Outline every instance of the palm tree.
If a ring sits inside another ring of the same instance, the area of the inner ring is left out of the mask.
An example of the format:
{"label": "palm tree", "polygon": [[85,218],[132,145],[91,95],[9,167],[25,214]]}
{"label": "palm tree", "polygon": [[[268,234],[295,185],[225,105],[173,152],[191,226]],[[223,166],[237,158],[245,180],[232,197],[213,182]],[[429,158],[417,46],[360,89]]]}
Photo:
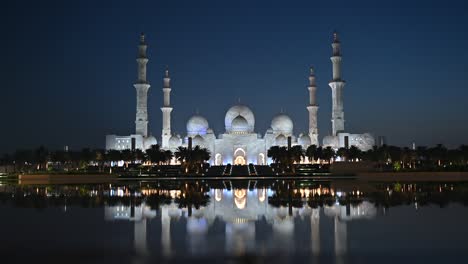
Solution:
{"label": "palm tree", "polygon": [[348,153],[348,158],[352,160],[361,159],[362,157],[362,151],[357,147],[353,145],[349,148]]}
{"label": "palm tree", "polygon": [[133,151],[132,151],[129,149],[125,149],[121,151],[121,156],[123,161],[124,161],[127,168],[129,163],[134,161],[134,156]]}
{"label": "palm tree", "polygon": [[158,165],[163,161],[163,153],[159,145],[155,144],[157,145],[152,145],[150,148],[146,150],[146,153],[148,157],[152,164],[158,164]]}
{"label": "palm tree", "polygon": [[349,153],[350,154],[348,149],[343,147],[342,147],[338,149],[336,153],[338,155],[336,156],[342,157],[344,161],[347,161],[349,157]]}
{"label": "palm tree", "polygon": [[147,157],[145,153],[146,152],[144,152],[140,149],[135,149],[134,152],[133,157],[134,155],[135,160],[140,162],[141,163],[145,163],[146,159],[147,161]]}
{"label": "palm tree", "polygon": [[109,150],[107,153],[108,160],[112,162],[117,162],[121,160],[122,160],[121,152],[118,150]]}
{"label": "palm tree", "polygon": [[201,147],[197,145],[193,149],[189,149],[185,147],[179,147],[175,153],[175,156],[178,161],[181,162],[183,168],[186,173],[192,173],[194,172],[198,174],[202,168],[204,163],[210,159],[211,155],[209,151],[205,148],[201,148]]}
{"label": "palm tree", "polygon": [[47,167],[47,163],[50,158],[50,154],[48,150],[43,146],[41,146],[35,150],[34,153],[34,163],[36,164],[36,168],[37,170],[46,169]]}
{"label": "palm tree", "polygon": [[314,144],[315,145],[310,145],[307,149],[305,154],[308,158],[310,163],[318,159],[318,147]]}
{"label": "palm tree", "polygon": [[278,146],[272,146],[267,152],[267,157],[271,158],[273,162],[273,163],[277,164],[279,162],[280,154],[280,147]]}
{"label": "palm tree", "polygon": [[103,171],[102,170],[103,165],[105,158],[105,151],[103,150],[98,149],[94,150],[94,155],[93,160],[97,162],[99,172]]}
{"label": "palm tree", "polygon": [[334,149],[329,146],[324,149],[323,150],[323,157],[326,161],[327,159],[329,164],[330,164],[332,159],[335,157],[335,153]]}
{"label": "palm tree", "polygon": [[435,147],[428,149],[428,153],[432,161],[437,163],[438,166],[441,166],[443,160],[444,162],[445,158],[446,160],[447,150],[442,144],[437,144]]}
{"label": "palm tree", "polygon": [[169,164],[172,159],[174,156],[172,152],[173,151],[168,150],[164,150],[166,151],[163,151],[162,155],[164,163]]}

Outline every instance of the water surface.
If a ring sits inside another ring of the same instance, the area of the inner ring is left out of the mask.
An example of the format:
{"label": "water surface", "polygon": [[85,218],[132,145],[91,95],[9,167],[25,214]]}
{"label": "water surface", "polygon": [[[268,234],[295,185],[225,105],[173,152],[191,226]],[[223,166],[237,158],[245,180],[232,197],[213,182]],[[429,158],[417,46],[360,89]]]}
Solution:
{"label": "water surface", "polygon": [[465,259],[468,255],[468,185],[463,183],[439,184],[355,184],[351,182],[271,181],[160,181],[120,182],[116,184],[31,186],[4,184],[0,187],[0,252],[12,263],[38,261],[42,263],[159,263],[218,262],[241,263],[374,263],[415,262],[437,263],[441,261]]}

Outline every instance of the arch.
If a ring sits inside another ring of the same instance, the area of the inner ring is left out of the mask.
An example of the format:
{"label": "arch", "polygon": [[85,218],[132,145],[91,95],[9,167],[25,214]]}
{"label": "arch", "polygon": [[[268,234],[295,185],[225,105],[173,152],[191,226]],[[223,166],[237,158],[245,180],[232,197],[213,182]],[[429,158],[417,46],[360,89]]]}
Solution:
{"label": "arch", "polygon": [[234,156],[238,156],[239,154],[236,153],[241,152],[243,153],[240,155],[245,156],[246,156],[246,151],[242,148],[237,148],[236,150],[235,148],[234,155]]}
{"label": "arch", "polygon": [[223,161],[222,163],[222,155],[219,153],[218,152],[215,156],[215,165],[218,165],[216,166],[222,165]]}
{"label": "arch", "polygon": [[242,147],[241,149],[240,147],[235,149],[233,157],[234,157],[233,161],[234,165],[246,165],[246,152]]}
{"label": "arch", "polygon": [[264,153],[260,153],[258,156],[257,164],[260,165],[265,165],[265,155]]}

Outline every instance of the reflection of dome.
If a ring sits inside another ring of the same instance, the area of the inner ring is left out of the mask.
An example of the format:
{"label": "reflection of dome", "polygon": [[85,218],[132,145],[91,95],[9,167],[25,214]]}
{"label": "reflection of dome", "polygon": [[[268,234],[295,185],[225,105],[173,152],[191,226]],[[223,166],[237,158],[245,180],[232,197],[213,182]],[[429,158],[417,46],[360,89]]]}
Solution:
{"label": "reflection of dome", "polygon": [[208,121],[203,117],[199,115],[193,115],[188,121],[186,126],[188,135],[189,134],[202,134],[202,135],[206,134],[207,131],[209,127]]}
{"label": "reflection of dome", "polygon": [[177,208],[170,208],[169,207],[168,212],[169,217],[174,218],[179,218],[181,215],[181,210]]}
{"label": "reflection of dome", "polygon": [[200,147],[204,146],[204,142],[205,142],[204,138],[199,135],[195,136],[192,140],[192,145],[195,146],[199,145]]}
{"label": "reflection of dome", "polygon": [[231,127],[231,131],[234,132],[248,132],[249,130],[249,125],[247,121],[243,116],[239,115],[237,117],[232,120]]}
{"label": "reflection of dome", "polygon": [[178,147],[180,145],[181,141],[179,137],[175,136],[171,136],[171,138],[169,140],[169,146],[172,148]]}
{"label": "reflection of dome", "polygon": [[231,132],[232,121],[240,115],[247,121],[248,127],[248,131],[246,132],[253,132],[254,128],[255,120],[253,113],[247,106],[243,105],[236,105],[232,107],[226,112],[225,119],[225,127],[227,132]]}
{"label": "reflection of dome", "polygon": [[329,147],[327,146],[334,147],[338,147],[339,145],[339,141],[338,137],[334,136],[326,136],[325,138],[324,136],[323,143],[324,147]]}
{"label": "reflection of dome", "polygon": [[275,142],[276,140],[276,145],[280,146],[284,146],[287,145],[287,139],[283,134],[279,134],[281,135],[277,136]]}
{"label": "reflection of dome", "polygon": [[274,132],[282,132],[288,134],[292,133],[293,129],[293,123],[291,119],[288,115],[282,113],[277,115],[272,119],[271,126]]}
{"label": "reflection of dome", "polygon": [[147,149],[151,148],[152,145],[157,145],[157,141],[155,137],[151,136],[145,138],[143,144],[145,149]]}
{"label": "reflection of dome", "polygon": [[311,140],[309,136],[306,134],[301,135],[298,139],[298,144],[304,147],[305,146],[307,146],[311,144]]}

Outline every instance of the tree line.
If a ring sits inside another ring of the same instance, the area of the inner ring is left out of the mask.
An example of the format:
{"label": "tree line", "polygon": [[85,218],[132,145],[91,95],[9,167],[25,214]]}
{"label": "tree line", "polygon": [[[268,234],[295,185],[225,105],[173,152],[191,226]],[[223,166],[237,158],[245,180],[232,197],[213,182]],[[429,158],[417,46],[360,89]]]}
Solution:
{"label": "tree line", "polygon": [[132,150],[128,149],[120,150],[109,150],[85,148],[79,151],[49,150],[43,146],[33,149],[18,150],[12,154],[4,154],[0,160],[0,165],[7,165],[14,166],[15,170],[26,172],[51,170],[55,167],[59,166],[62,170],[84,170],[92,166],[99,168],[100,171],[107,167],[111,167],[119,162],[123,162],[124,166],[135,165],[168,165],[174,157],[184,167],[186,172],[199,171],[203,164],[210,159],[210,154],[207,149],[196,146],[190,149],[186,147],[180,147],[175,151],[161,149],[159,145],[153,145],[145,151],[138,149]]}
{"label": "tree line", "polygon": [[406,147],[401,147],[384,145],[379,147],[375,146],[371,149],[367,151],[362,151],[354,145],[348,148],[340,148],[336,150],[330,147],[323,147],[314,145],[310,145],[307,149],[303,149],[299,144],[290,148],[277,146],[270,147],[266,155],[273,160],[274,166],[276,166],[284,171],[290,171],[294,172],[294,163],[298,163],[306,157],[309,163],[326,163],[330,164],[334,161],[343,161],[354,162],[361,161],[372,162],[378,167],[396,170],[409,169],[431,170],[444,169],[463,170],[468,169],[468,146],[464,145],[450,150],[441,144],[432,147],[418,147],[414,149]]}
{"label": "tree line", "polygon": [[[462,145],[457,148],[449,149],[440,144],[432,147],[425,147],[421,146],[414,149],[403,147],[383,145],[379,147],[375,146],[366,152],[354,146],[347,148],[340,148],[336,150],[330,147],[325,147],[310,145],[307,149],[303,149],[299,144],[290,148],[278,146],[273,146],[268,150],[267,155],[272,160],[273,165],[284,171],[294,171],[294,164],[305,161],[306,156],[309,163],[324,163],[329,164],[335,161],[346,161],[353,162],[360,161],[373,162],[378,167],[383,169],[400,170],[414,169],[419,170],[468,170],[468,145]],[[207,149],[196,146],[190,150],[186,147],[180,147],[174,151],[161,149],[159,145],[154,145],[145,151],[139,149],[109,150],[85,148],[79,151],[49,150],[43,146],[33,149],[19,150],[11,154],[4,154],[0,160],[0,165],[7,165],[14,166],[17,171],[43,171],[49,169],[50,165],[58,165],[65,170],[85,169],[91,165],[101,169],[123,161],[125,166],[134,165],[163,165],[168,164],[175,158],[183,167],[183,172],[201,172],[205,163],[211,158],[211,154]]]}

